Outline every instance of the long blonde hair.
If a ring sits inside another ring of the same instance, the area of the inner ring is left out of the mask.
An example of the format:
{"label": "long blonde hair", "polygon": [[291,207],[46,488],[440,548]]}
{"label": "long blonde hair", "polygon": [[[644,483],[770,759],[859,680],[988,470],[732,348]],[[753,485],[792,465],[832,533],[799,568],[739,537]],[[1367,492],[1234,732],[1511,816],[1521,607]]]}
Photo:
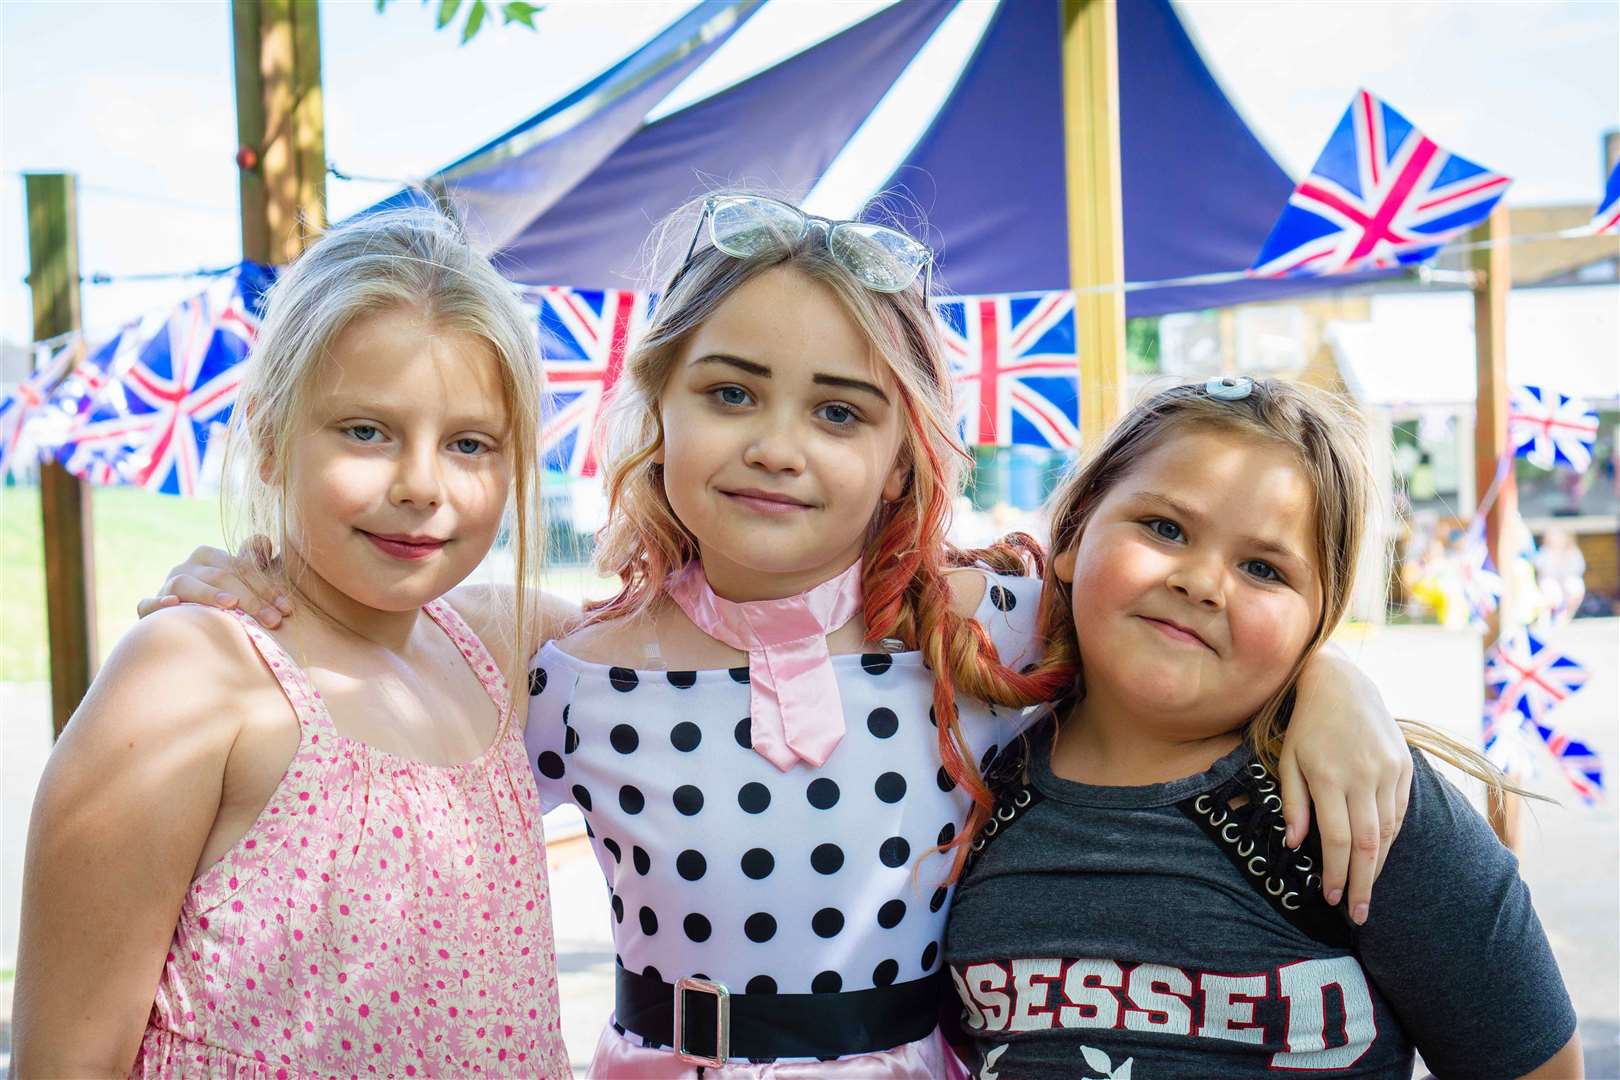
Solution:
{"label": "long blonde hair", "polygon": [[[831,255],[819,233],[812,229],[802,241],[744,260],[704,246],[682,265],[660,299],[646,334],[630,354],[608,410],[603,458],[610,505],[608,522],[597,535],[596,570],[620,578],[621,592],[589,609],[593,622],[646,614],[663,594],[667,577],[699,555],[698,540],[675,514],[664,491],[662,468],[655,460],[664,438],[659,402],[675,364],[694,332],[740,287],[769,270],[786,266],[829,288],[894,378],[902,417],[902,460],[910,469],[901,498],[875,506],[865,551],[862,579],[867,640],[896,639],[921,653],[934,675],[934,706],[943,768],[986,809],[991,800],[962,733],[954,701],[957,689],[984,701],[1011,704],[1050,697],[1059,685],[1045,675],[1015,672],[1002,664],[987,633],[976,621],[953,612],[946,569],[980,562],[1004,573],[1022,573],[1041,566],[1039,548],[1027,537],[972,551],[958,550],[945,539],[945,529],[968,457],[956,433],[952,382],[928,303],[919,286],[896,294],[871,291]],[[696,202],[670,220],[667,236],[701,207]]]}
{"label": "long blonde hair", "polygon": [[[269,292],[266,312],[231,419],[226,465],[228,506],[235,512],[233,547],[243,534],[268,536],[278,553],[286,550],[295,524],[287,500],[287,463],[300,419],[307,413],[315,379],[336,337],[357,317],[405,307],[442,327],[469,333],[489,343],[496,357],[510,425],[504,450],[511,457],[513,477],[506,522],[515,561],[513,631],[505,664],[509,677],[521,671],[527,657],[521,634],[537,601],[530,581],[538,575],[544,546],[539,486],[538,437],[542,372],[535,331],[514,288],[471,248],[457,223],[440,213],[426,208],[377,213],[329,230],[282,273]],[[272,562],[285,578],[285,558]]]}
{"label": "long blonde hair", "polygon": [[[1066,477],[1051,497],[1051,553],[1073,550],[1094,511],[1111,488],[1150,451],[1178,435],[1200,430],[1227,432],[1290,449],[1311,482],[1316,541],[1313,561],[1321,588],[1321,613],[1312,635],[1284,681],[1248,723],[1245,734],[1261,763],[1276,768],[1297,682],[1304,667],[1337,628],[1349,604],[1362,545],[1369,532],[1388,536],[1388,530],[1372,528],[1375,485],[1364,426],[1358,414],[1342,399],[1304,385],[1259,378],[1248,397],[1233,401],[1210,397],[1202,383],[1175,386],[1152,395],[1119,421],[1089,458]],[[1043,667],[1070,675],[1082,691],[1084,665],[1073,626],[1072,588],[1047,568],[1040,612],[1040,631],[1048,645]],[[1400,721],[1407,741],[1485,783],[1495,798],[1505,789],[1501,774],[1480,753],[1428,725],[1413,721]]]}

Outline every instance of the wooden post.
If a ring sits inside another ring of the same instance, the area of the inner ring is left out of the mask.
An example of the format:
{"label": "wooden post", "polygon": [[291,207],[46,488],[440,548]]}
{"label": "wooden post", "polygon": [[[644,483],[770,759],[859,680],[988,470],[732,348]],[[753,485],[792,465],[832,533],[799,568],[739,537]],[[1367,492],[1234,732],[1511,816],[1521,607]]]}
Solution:
{"label": "wooden post", "polygon": [[[41,466],[40,477],[53,730],[59,737],[88,688],[96,668],[95,601],[89,486],[53,461]],[[31,173],[24,176],[29,252],[29,281],[33,311],[33,330],[36,341],[80,329],[81,320],[75,176],[64,173]]]}
{"label": "wooden post", "polygon": [[315,0],[232,0],[232,12],[239,148],[238,157],[244,258],[282,266],[292,261],[326,224],[324,129],[318,11]]}
{"label": "wooden post", "polygon": [[1117,290],[1083,294],[1086,287],[1118,284],[1124,280],[1120,162],[1116,0],[1062,0],[1063,90],[1071,287],[1076,290],[1076,334],[1079,357],[1081,433],[1086,445],[1094,445],[1124,410],[1127,393],[1124,294]]}
{"label": "wooden post", "polygon": [[[1476,350],[1475,489],[1482,500],[1490,490],[1503,455],[1508,451],[1507,424],[1509,411],[1506,345],[1506,306],[1511,283],[1508,209],[1499,202],[1485,223],[1471,232],[1470,241],[1491,243],[1470,253],[1471,267],[1476,276],[1473,291]],[[1517,495],[1511,460],[1504,479],[1485,517],[1488,553],[1503,577],[1503,595],[1498,610],[1488,618],[1487,645],[1496,640],[1503,627],[1502,616],[1514,610],[1512,559],[1516,554],[1511,528],[1517,517]],[[1511,849],[1519,850],[1521,805],[1518,797],[1510,794],[1500,804],[1489,807],[1489,819],[1499,838]]]}

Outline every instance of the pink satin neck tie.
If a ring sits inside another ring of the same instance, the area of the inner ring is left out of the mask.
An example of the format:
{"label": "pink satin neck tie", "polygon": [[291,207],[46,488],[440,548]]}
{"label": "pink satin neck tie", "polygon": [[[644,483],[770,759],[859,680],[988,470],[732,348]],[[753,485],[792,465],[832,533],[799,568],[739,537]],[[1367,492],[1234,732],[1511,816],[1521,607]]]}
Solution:
{"label": "pink satin neck tie", "polygon": [[695,560],[672,577],[669,594],[699,629],[725,644],[748,653],[752,748],[784,772],[801,760],[819,768],[845,735],[845,725],[840,693],[827,644],[827,635],[850,621],[862,609],[861,562],[802,594],[781,599],[735,603],[719,597],[710,587],[699,562]]}

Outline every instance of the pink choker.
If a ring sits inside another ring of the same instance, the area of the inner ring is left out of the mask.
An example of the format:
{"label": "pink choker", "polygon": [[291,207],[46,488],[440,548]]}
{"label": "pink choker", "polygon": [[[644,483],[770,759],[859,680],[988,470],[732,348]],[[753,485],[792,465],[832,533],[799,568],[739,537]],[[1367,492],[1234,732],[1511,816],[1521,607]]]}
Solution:
{"label": "pink choker", "polygon": [[801,594],[780,599],[737,603],[721,598],[710,588],[700,562],[695,560],[672,577],[668,593],[698,628],[722,643],[748,653],[752,747],[783,772],[802,760],[819,768],[841,741],[845,728],[841,698],[826,639],[860,612],[862,600],[860,561],[833,578]]}

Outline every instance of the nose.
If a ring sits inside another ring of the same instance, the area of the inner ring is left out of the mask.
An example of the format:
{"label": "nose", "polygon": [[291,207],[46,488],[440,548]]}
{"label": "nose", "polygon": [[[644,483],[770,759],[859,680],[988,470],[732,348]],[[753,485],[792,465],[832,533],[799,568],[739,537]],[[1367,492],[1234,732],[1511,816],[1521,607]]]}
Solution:
{"label": "nose", "polygon": [[744,460],[747,465],[775,473],[798,474],[804,470],[806,464],[801,442],[789,421],[769,420],[753,432],[744,453]]}
{"label": "nose", "polygon": [[1207,610],[1218,611],[1224,608],[1223,574],[1218,566],[1213,565],[1212,561],[1189,558],[1178,563],[1166,580],[1167,587],[1187,600]]}
{"label": "nose", "polygon": [[389,494],[390,501],[395,505],[429,509],[436,508],[443,500],[443,493],[438,446],[426,444],[406,447],[398,459]]}

